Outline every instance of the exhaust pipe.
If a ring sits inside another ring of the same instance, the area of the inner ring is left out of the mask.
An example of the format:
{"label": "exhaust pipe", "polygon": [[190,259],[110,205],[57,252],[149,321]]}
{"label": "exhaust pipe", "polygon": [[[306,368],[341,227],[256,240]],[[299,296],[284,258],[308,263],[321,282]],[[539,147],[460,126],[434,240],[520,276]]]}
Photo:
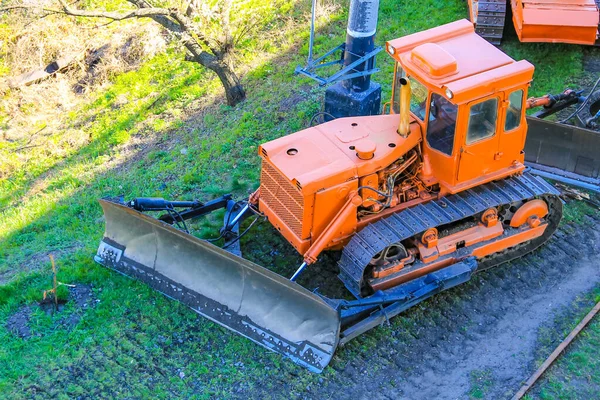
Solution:
{"label": "exhaust pipe", "polygon": [[400,135],[405,138],[409,135],[410,131],[410,110],[411,92],[411,88],[410,81],[404,77],[399,79],[400,87],[400,112],[399,110],[400,119],[399,126],[397,132]]}

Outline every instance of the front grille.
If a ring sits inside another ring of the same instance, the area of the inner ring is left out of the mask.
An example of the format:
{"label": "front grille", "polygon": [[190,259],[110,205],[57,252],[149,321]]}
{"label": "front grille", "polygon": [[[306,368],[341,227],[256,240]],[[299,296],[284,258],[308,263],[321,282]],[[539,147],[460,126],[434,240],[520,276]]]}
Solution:
{"label": "front grille", "polygon": [[291,183],[287,178],[283,176],[267,161],[263,160],[262,164],[261,181],[261,189],[260,196],[262,200],[298,237],[302,238],[302,222],[304,207],[304,199],[301,193],[296,186]]}

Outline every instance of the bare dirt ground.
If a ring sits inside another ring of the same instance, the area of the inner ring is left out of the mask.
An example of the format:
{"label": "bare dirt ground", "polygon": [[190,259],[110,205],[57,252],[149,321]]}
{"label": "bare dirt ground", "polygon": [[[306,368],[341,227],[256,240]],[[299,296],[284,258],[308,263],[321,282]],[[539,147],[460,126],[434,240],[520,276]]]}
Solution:
{"label": "bare dirt ground", "polygon": [[[479,277],[481,285],[478,292],[455,319],[466,318],[469,328],[447,336],[447,340],[437,344],[436,349],[427,351],[423,344],[420,348],[428,353],[419,371],[406,376],[398,394],[408,398],[464,398],[471,389],[473,378],[489,374],[485,398],[496,399],[510,397],[535,368],[533,364],[539,330],[567,307],[580,295],[600,284],[600,235],[597,231],[581,232],[571,235],[562,230],[551,243],[537,254],[526,258],[512,267],[501,267],[510,271],[494,271]],[[593,251],[589,254],[578,249],[587,247]],[[499,274],[510,273],[499,281]]]}
{"label": "bare dirt ground", "polygon": [[361,353],[345,365],[333,365],[340,373],[338,377],[307,393],[308,398],[402,399],[462,399],[472,397],[495,399],[510,398],[536,368],[535,360],[550,353],[552,348],[545,354],[540,354],[541,341],[549,334],[554,346],[562,340],[560,323],[561,317],[572,314],[573,301],[600,285],[600,218],[585,216],[583,225],[563,225],[545,246],[518,261],[491,269],[475,276],[470,283],[439,295],[399,316],[409,320],[414,317],[423,320],[424,324],[415,323],[409,336],[399,329],[392,330],[392,335],[379,340],[370,351]]}
{"label": "bare dirt ground", "polygon": [[[56,313],[57,317],[54,321],[55,325],[62,325],[71,328],[75,327],[81,319],[84,311],[88,308],[93,306],[97,300],[93,297],[92,286],[79,284],[68,288],[69,292],[67,300],[59,300],[57,310],[52,300],[44,301],[37,304],[31,304],[22,306],[13,314],[9,317],[5,324],[8,331],[24,339],[29,339],[32,335],[30,320],[33,312],[38,308],[49,315]],[[68,302],[74,303],[75,312],[63,317],[61,314]]]}

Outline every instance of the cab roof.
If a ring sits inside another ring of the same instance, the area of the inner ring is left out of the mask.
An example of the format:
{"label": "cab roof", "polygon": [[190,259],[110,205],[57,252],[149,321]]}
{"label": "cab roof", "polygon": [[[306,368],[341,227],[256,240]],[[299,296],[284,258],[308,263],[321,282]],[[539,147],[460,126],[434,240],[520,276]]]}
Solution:
{"label": "cab roof", "polygon": [[458,103],[486,96],[492,93],[528,83],[532,80],[534,67],[528,61],[516,61],[475,33],[473,24],[464,18],[458,21],[396,39],[387,42],[386,49],[395,60],[399,62],[409,75],[416,78],[430,88],[443,94],[449,89],[452,93],[454,102]]}

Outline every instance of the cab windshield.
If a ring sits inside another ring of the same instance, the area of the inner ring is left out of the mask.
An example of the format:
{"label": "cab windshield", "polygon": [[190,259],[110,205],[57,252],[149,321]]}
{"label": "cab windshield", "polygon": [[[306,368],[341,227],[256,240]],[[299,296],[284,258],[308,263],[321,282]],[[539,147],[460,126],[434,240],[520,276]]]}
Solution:
{"label": "cab windshield", "polygon": [[426,106],[428,94],[427,88],[417,80],[409,76],[412,92],[410,109],[417,117],[423,121],[425,119],[426,111]]}
{"label": "cab windshield", "polygon": [[[428,94],[427,88],[417,80],[412,77],[407,77],[411,85],[411,100],[410,109],[413,114],[423,122],[425,119],[426,109]],[[395,79],[393,101],[393,110],[396,114],[400,112],[400,79],[407,76],[399,64],[397,64]]]}
{"label": "cab windshield", "polygon": [[431,99],[429,121],[427,127],[426,137],[429,146],[447,155],[452,155],[453,149],[458,107],[442,96],[436,93],[432,93]]}

